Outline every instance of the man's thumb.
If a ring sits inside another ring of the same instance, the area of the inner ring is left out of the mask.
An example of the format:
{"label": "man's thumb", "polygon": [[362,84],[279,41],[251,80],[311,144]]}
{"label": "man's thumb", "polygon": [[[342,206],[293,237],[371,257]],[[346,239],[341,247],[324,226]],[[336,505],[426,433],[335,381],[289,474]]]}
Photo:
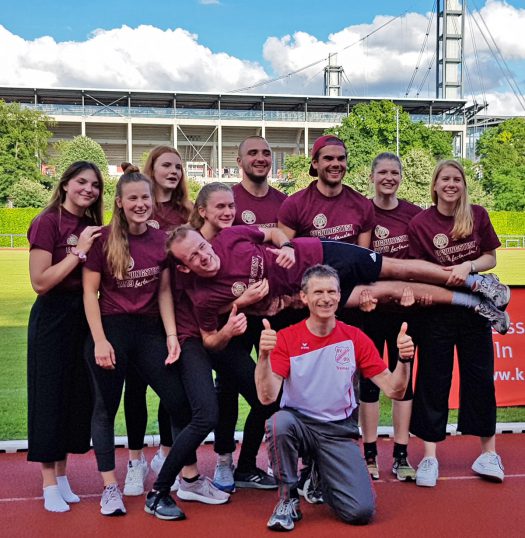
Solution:
{"label": "man's thumb", "polygon": [[403,322],[401,327],[400,330],[400,335],[405,335],[407,332],[408,326],[407,322]]}
{"label": "man's thumb", "polygon": [[232,317],[237,315],[237,305],[234,303],[229,317]]}
{"label": "man's thumb", "polygon": [[265,330],[271,330],[271,326],[269,321],[265,318],[263,318],[262,322]]}

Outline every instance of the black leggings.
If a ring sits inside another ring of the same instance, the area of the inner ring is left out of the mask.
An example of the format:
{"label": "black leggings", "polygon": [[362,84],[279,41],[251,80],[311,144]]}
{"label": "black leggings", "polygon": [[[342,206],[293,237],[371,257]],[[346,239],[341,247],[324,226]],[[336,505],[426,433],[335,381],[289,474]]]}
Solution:
{"label": "black leggings", "polygon": [[[106,370],[96,364],[94,354],[94,344],[91,337],[87,340],[85,355],[91,374],[95,403],[92,422],[92,436],[99,472],[112,471],[115,467],[114,444],[114,421],[120,401],[125,377],[130,366],[134,366],[146,383],[150,385],[163,401],[169,411],[174,429],[182,428],[190,422],[191,413],[177,364],[166,366],[164,362],[167,356],[166,339],[160,318],[148,316],[123,314],[103,317],[102,322],[106,337],[115,351],[116,362],[114,370]],[[193,463],[192,448],[187,446],[178,456],[187,464]]]}

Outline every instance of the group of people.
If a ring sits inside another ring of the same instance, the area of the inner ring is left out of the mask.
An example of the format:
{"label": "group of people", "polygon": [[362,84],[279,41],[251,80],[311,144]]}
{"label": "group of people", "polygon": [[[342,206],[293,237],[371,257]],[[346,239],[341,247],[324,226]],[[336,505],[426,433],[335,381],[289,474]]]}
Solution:
{"label": "group of people", "polygon": [[[38,296],[29,319],[28,356],[29,460],[41,463],[45,509],[62,513],[79,500],[67,481],[67,454],[87,452],[92,442],[103,484],[101,514],[111,516],[127,513],[115,472],[114,419],[123,393],[130,454],[123,495],[142,495],[149,466],[142,451],[147,420],[146,391],[148,384],[160,397],[158,416],[161,445],[150,464],[157,477],[145,501],[145,511],[161,519],[174,520],[186,517],[172,496],[212,504],[226,504],[236,488],[279,489],[279,501],[267,524],[272,530],[291,530],[300,518],[299,496],[328,503],[345,522],[366,524],[374,513],[374,495],[369,477],[379,478],[376,447],[379,389],[393,400],[394,445],[392,470],[400,481],[415,480],[419,486],[435,486],[439,474],[435,445],[445,437],[454,348],[458,350],[461,380],[459,431],[481,437],[481,454],[471,467],[477,474],[499,482],[505,477],[495,445],[496,408],[493,379],[492,327],[503,334],[508,329],[510,290],[491,274],[478,274],[494,267],[499,242],[484,208],[469,204],[465,174],[457,161],[439,163],[431,187],[433,206],[425,211],[395,196],[403,174],[398,156],[384,152],[373,161],[370,178],[376,192],[371,201],[344,184],[347,150],[340,139],[326,134],[313,143],[310,175],[315,178],[307,188],[288,197],[268,184],[273,153],[264,137],[250,136],[239,145],[237,161],[243,180],[232,188],[222,183],[205,184],[193,205],[189,199],[182,158],[175,148],[160,146],[151,150],[142,173],[127,163],[117,185],[111,223],[102,227],[103,176],[92,162],[76,162],[65,171],[47,208],[30,224],[30,280]],[[213,479],[200,475],[196,449],[213,429],[217,462]],[[233,463],[239,393],[250,405],[237,465]],[[424,441],[426,453],[416,472],[407,460],[409,431]],[[256,457],[265,433],[272,472],[257,468]],[[418,347],[418,375],[412,391],[412,365],[415,343]],[[365,453],[362,458],[358,446],[358,407]],[[380,359],[386,341],[389,367]],[[250,356],[254,346],[259,354],[257,365]]]}

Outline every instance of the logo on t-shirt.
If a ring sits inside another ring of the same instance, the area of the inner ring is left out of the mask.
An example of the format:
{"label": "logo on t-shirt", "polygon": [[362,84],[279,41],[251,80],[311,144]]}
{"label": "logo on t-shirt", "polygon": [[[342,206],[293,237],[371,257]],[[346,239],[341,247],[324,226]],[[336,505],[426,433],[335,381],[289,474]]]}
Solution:
{"label": "logo on t-shirt", "polygon": [[439,249],[443,249],[444,248],[448,245],[449,241],[448,236],[444,234],[440,233],[441,234],[436,234],[433,239],[433,245]]}
{"label": "logo on t-shirt", "polygon": [[134,260],[130,255],[130,259],[128,267],[128,272],[129,272],[134,268],[134,264],[135,264]]}
{"label": "logo on t-shirt", "polygon": [[256,217],[254,213],[250,210],[246,210],[242,212],[241,217],[242,221],[247,224],[250,225],[255,223],[256,219]]}
{"label": "logo on t-shirt", "polygon": [[346,364],[350,362],[351,362],[351,348],[348,346],[336,346],[335,349],[335,361],[339,364]]}
{"label": "logo on t-shirt", "polygon": [[375,233],[376,237],[380,239],[384,239],[388,237],[390,232],[389,231],[388,229],[382,226],[378,225],[377,225],[375,229]]}
{"label": "logo on t-shirt", "polygon": [[158,229],[160,228],[158,221],[151,219],[146,222],[147,225],[153,228]]}
{"label": "logo on t-shirt", "polygon": [[239,297],[243,294],[247,287],[245,283],[243,282],[237,281],[232,285],[231,289],[232,293],[235,297]]}
{"label": "logo on t-shirt", "polygon": [[72,234],[67,238],[67,245],[74,246],[78,244],[78,238],[76,235]]}
{"label": "logo on t-shirt", "polygon": [[327,217],[323,214],[322,213],[316,215],[313,220],[313,224],[315,228],[320,229],[324,228],[327,224]]}

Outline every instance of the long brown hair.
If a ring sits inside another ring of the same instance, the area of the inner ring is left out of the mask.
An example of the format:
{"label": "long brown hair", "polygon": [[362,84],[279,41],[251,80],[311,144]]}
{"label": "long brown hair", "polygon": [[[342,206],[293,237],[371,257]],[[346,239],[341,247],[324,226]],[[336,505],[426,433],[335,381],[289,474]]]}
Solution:
{"label": "long brown hair", "polygon": [[464,189],[460,199],[457,203],[454,212],[454,225],[451,232],[451,236],[455,240],[463,239],[471,234],[473,230],[473,218],[471,206],[469,200],[465,172],[461,164],[454,160],[445,160],[439,162],[434,170],[430,187],[431,191],[431,197],[433,202],[437,207],[438,199],[437,194],[435,191],[435,185],[439,175],[445,167],[450,166],[456,169],[462,177],[464,185]]}
{"label": "long brown hair", "polygon": [[223,191],[231,193],[233,197],[232,189],[224,183],[220,182],[212,182],[204,185],[200,190],[196,198],[194,206],[190,214],[189,221],[190,226],[198,230],[204,225],[204,218],[200,215],[199,208],[204,208],[207,206],[210,196],[214,193]]}
{"label": "long brown hair", "polygon": [[44,211],[51,209],[58,209],[60,213],[63,204],[66,198],[67,193],[64,188],[70,180],[79,175],[86,170],[92,170],[95,174],[99,183],[99,195],[93,204],[86,209],[85,215],[93,220],[94,224],[98,226],[103,224],[103,196],[104,184],[103,177],[99,168],[94,163],[87,161],[76,161],[69,166],[63,173],[54,189],[50,200]]}
{"label": "long brown hair", "polygon": [[148,185],[151,194],[153,191],[153,186],[151,180],[146,176],[140,173],[139,168],[129,163],[122,163],[122,168],[124,173],[119,179],[116,186],[115,198],[112,218],[109,224],[110,229],[107,241],[105,245],[105,253],[110,271],[117,279],[122,280],[127,277],[131,260],[128,235],[129,233],[129,226],[125,216],[123,208],[118,206],[117,201],[122,195],[123,186],[129,183],[144,182]]}
{"label": "long brown hair", "polygon": [[[187,182],[184,170],[182,166],[182,176],[177,186],[172,192],[170,201],[173,208],[187,221],[193,206],[189,199]],[[182,160],[180,153],[173,147],[161,145],[153,148],[148,155],[143,171],[153,182],[155,185],[156,181],[154,175],[154,166],[156,161],[162,154],[169,153],[177,155]],[[154,202],[155,206],[159,205],[155,198],[155,189],[153,189]]]}

